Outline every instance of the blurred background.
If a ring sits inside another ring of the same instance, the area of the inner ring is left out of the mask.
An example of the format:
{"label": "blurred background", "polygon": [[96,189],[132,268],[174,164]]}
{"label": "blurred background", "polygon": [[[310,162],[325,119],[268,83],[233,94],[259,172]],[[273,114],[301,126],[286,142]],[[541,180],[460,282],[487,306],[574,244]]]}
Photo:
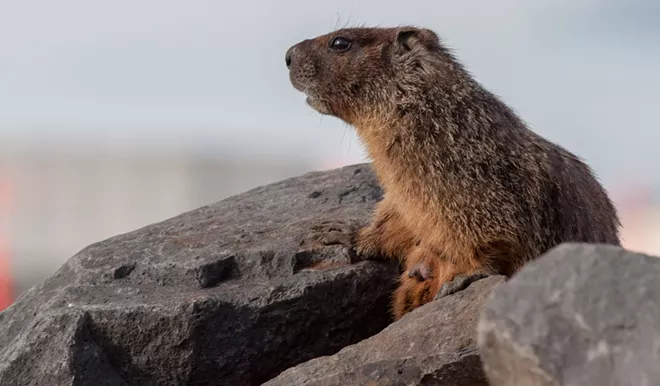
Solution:
{"label": "blurred background", "polygon": [[352,129],[334,118],[320,116],[305,105],[304,97],[290,86],[283,53],[293,43],[347,25],[419,25],[435,30],[482,83],[512,106],[536,131],[587,159],[608,189],[622,212],[624,244],[631,249],[660,255],[660,219],[658,158],[660,89],[660,3],[656,0],[559,0],[373,1],[245,0],[238,2],[203,0],[116,0],[109,2],[82,0],[0,0],[0,308],[54,272],[72,255],[88,244],[161,220],[263,184],[315,170],[327,169],[368,160]]}

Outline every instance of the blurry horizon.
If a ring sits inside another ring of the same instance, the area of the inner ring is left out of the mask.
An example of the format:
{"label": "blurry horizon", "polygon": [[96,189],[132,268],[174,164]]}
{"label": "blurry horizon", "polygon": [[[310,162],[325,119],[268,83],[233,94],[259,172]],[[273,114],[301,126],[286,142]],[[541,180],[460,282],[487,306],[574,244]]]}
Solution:
{"label": "blurry horizon", "polygon": [[[477,79],[511,106],[537,131],[587,159],[608,183],[632,170],[643,169],[655,154],[653,143],[660,138],[659,121],[653,109],[660,103],[660,78],[655,74],[660,65],[660,4],[650,0],[634,0],[623,3],[614,0],[544,1],[503,0],[496,4],[483,1],[452,2],[418,1],[413,8],[394,1],[336,1],[328,5],[296,0],[277,2],[250,0],[230,4],[196,0],[184,3],[171,0],[116,1],[109,3],[64,0],[56,3],[32,0],[21,2],[4,2],[0,7],[0,103],[0,135],[38,137],[48,134],[74,139],[143,141],[178,140],[200,143],[219,152],[286,154],[295,151],[307,155],[337,156],[351,163],[366,158],[353,131],[334,118],[318,116],[305,105],[303,97],[290,86],[283,56],[290,44],[347,25],[417,25],[435,29]],[[660,176],[656,173],[645,178],[660,186]]]}
{"label": "blurry horizon", "polygon": [[[399,1],[339,0],[332,2],[246,0],[239,2],[153,0],[104,2],[27,0],[0,2],[0,153],[0,186],[11,185],[15,196],[0,217],[14,268],[22,289],[49,275],[74,253],[90,243],[155,222],[262,184],[311,171],[368,161],[353,128],[334,118],[319,115],[305,104],[304,97],[290,85],[283,55],[288,47],[297,42],[348,25],[382,26],[415,25],[435,30],[477,80],[507,103],[538,133],[585,159],[625,212],[627,221],[656,229],[660,221],[649,220],[658,204],[660,177],[655,161],[660,135],[660,117],[655,110],[660,104],[660,2],[651,0],[499,1],[472,0],[461,2],[421,0],[411,5]],[[639,231],[626,237],[647,248],[652,237]]]}

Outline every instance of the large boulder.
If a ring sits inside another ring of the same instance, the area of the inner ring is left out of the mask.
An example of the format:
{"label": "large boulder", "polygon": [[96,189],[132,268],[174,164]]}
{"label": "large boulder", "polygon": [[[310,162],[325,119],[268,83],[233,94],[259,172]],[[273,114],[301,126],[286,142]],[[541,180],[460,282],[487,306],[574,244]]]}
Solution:
{"label": "large boulder", "polygon": [[475,334],[478,317],[487,296],[493,288],[505,280],[503,276],[494,276],[474,282],[465,290],[425,305],[411,312],[376,335],[357,344],[345,348],[334,355],[311,360],[286,371],[263,386],[273,386],[304,385],[308,386],[337,385],[407,386],[414,385],[475,386],[487,385],[475,343]]}
{"label": "large boulder", "polygon": [[257,385],[273,377],[285,369],[312,358],[333,353],[374,334],[390,323],[389,299],[399,271],[395,263],[353,262],[350,254],[339,245],[319,249],[301,248],[301,244],[322,222],[342,221],[359,225],[369,220],[372,208],[382,195],[374,175],[365,164],[332,171],[314,173],[256,189],[145,228],[86,247],[47,280],[28,291],[12,306],[0,314],[0,385]]}
{"label": "large boulder", "polygon": [[586,386],[660,385],[660,259],[632,252],[613,246],[581,244],[563,244],[527,265],[506,284],[497,288],[483,310],[478,327],[478,345],[491,386]]}

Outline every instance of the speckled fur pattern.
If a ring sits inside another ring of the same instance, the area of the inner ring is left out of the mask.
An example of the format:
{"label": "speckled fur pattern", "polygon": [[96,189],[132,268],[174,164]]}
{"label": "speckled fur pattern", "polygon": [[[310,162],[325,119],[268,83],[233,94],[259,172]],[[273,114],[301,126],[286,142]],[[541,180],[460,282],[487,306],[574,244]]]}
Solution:
{"label": "speckled fur pattern", "polygon": [[[421,281],[402,273],[399,288],[394,295],[393,310],[396,319],[433,298],[442,284],[460,275],[480,271],[511,276],[524,264],[562,242],[587,242],[620,245],[618,216],[615,207],[589,167],[575,155],[530,130],[514,111],[475,80],[431,30],[406,26],[393,28],[347,28],[298,43],[286,52],[292,86],[308,95],[308,104],[320,113],[335,116],[354,127],[367,150],[384,191],[384,197],[376,209],[371,223],[356,234],[356,249],[362,256],[400,258],[406,270],[421,262],[433,273],[428,279]],[[335,51],[329,46],[339,36],[352,43],[347,50]]]}

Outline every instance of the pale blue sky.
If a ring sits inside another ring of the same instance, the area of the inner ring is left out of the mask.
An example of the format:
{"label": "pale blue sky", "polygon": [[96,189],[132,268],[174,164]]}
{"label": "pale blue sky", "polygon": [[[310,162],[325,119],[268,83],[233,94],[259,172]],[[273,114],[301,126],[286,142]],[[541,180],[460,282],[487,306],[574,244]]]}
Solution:
{"label": "pale blue sky", "polygon": [[660,186],[656,157],[660,133],[660,119],[656,109],[660,106],[660,2],[636,0],[558,0],[374,1],[245,0],[241,1],[193,0],[179,1],[169,0],[0,0],[0,140],[28,135],[35,140],[50,135],[78,139],[139,138],[150,141],[199,141],[209,148],[224,152],[308,155],[358,161],[364,157],[353,131],[334,118],[321,117],[306,106],[303,97],[290,86],[283,56],[288,46],[302,39],[321,34],[346,23],[373,25],[414,24],[431,28],[440,34],[478,79],[508,102],[535,130],[586,158],[606,181],[628,175],[649,178]]}

